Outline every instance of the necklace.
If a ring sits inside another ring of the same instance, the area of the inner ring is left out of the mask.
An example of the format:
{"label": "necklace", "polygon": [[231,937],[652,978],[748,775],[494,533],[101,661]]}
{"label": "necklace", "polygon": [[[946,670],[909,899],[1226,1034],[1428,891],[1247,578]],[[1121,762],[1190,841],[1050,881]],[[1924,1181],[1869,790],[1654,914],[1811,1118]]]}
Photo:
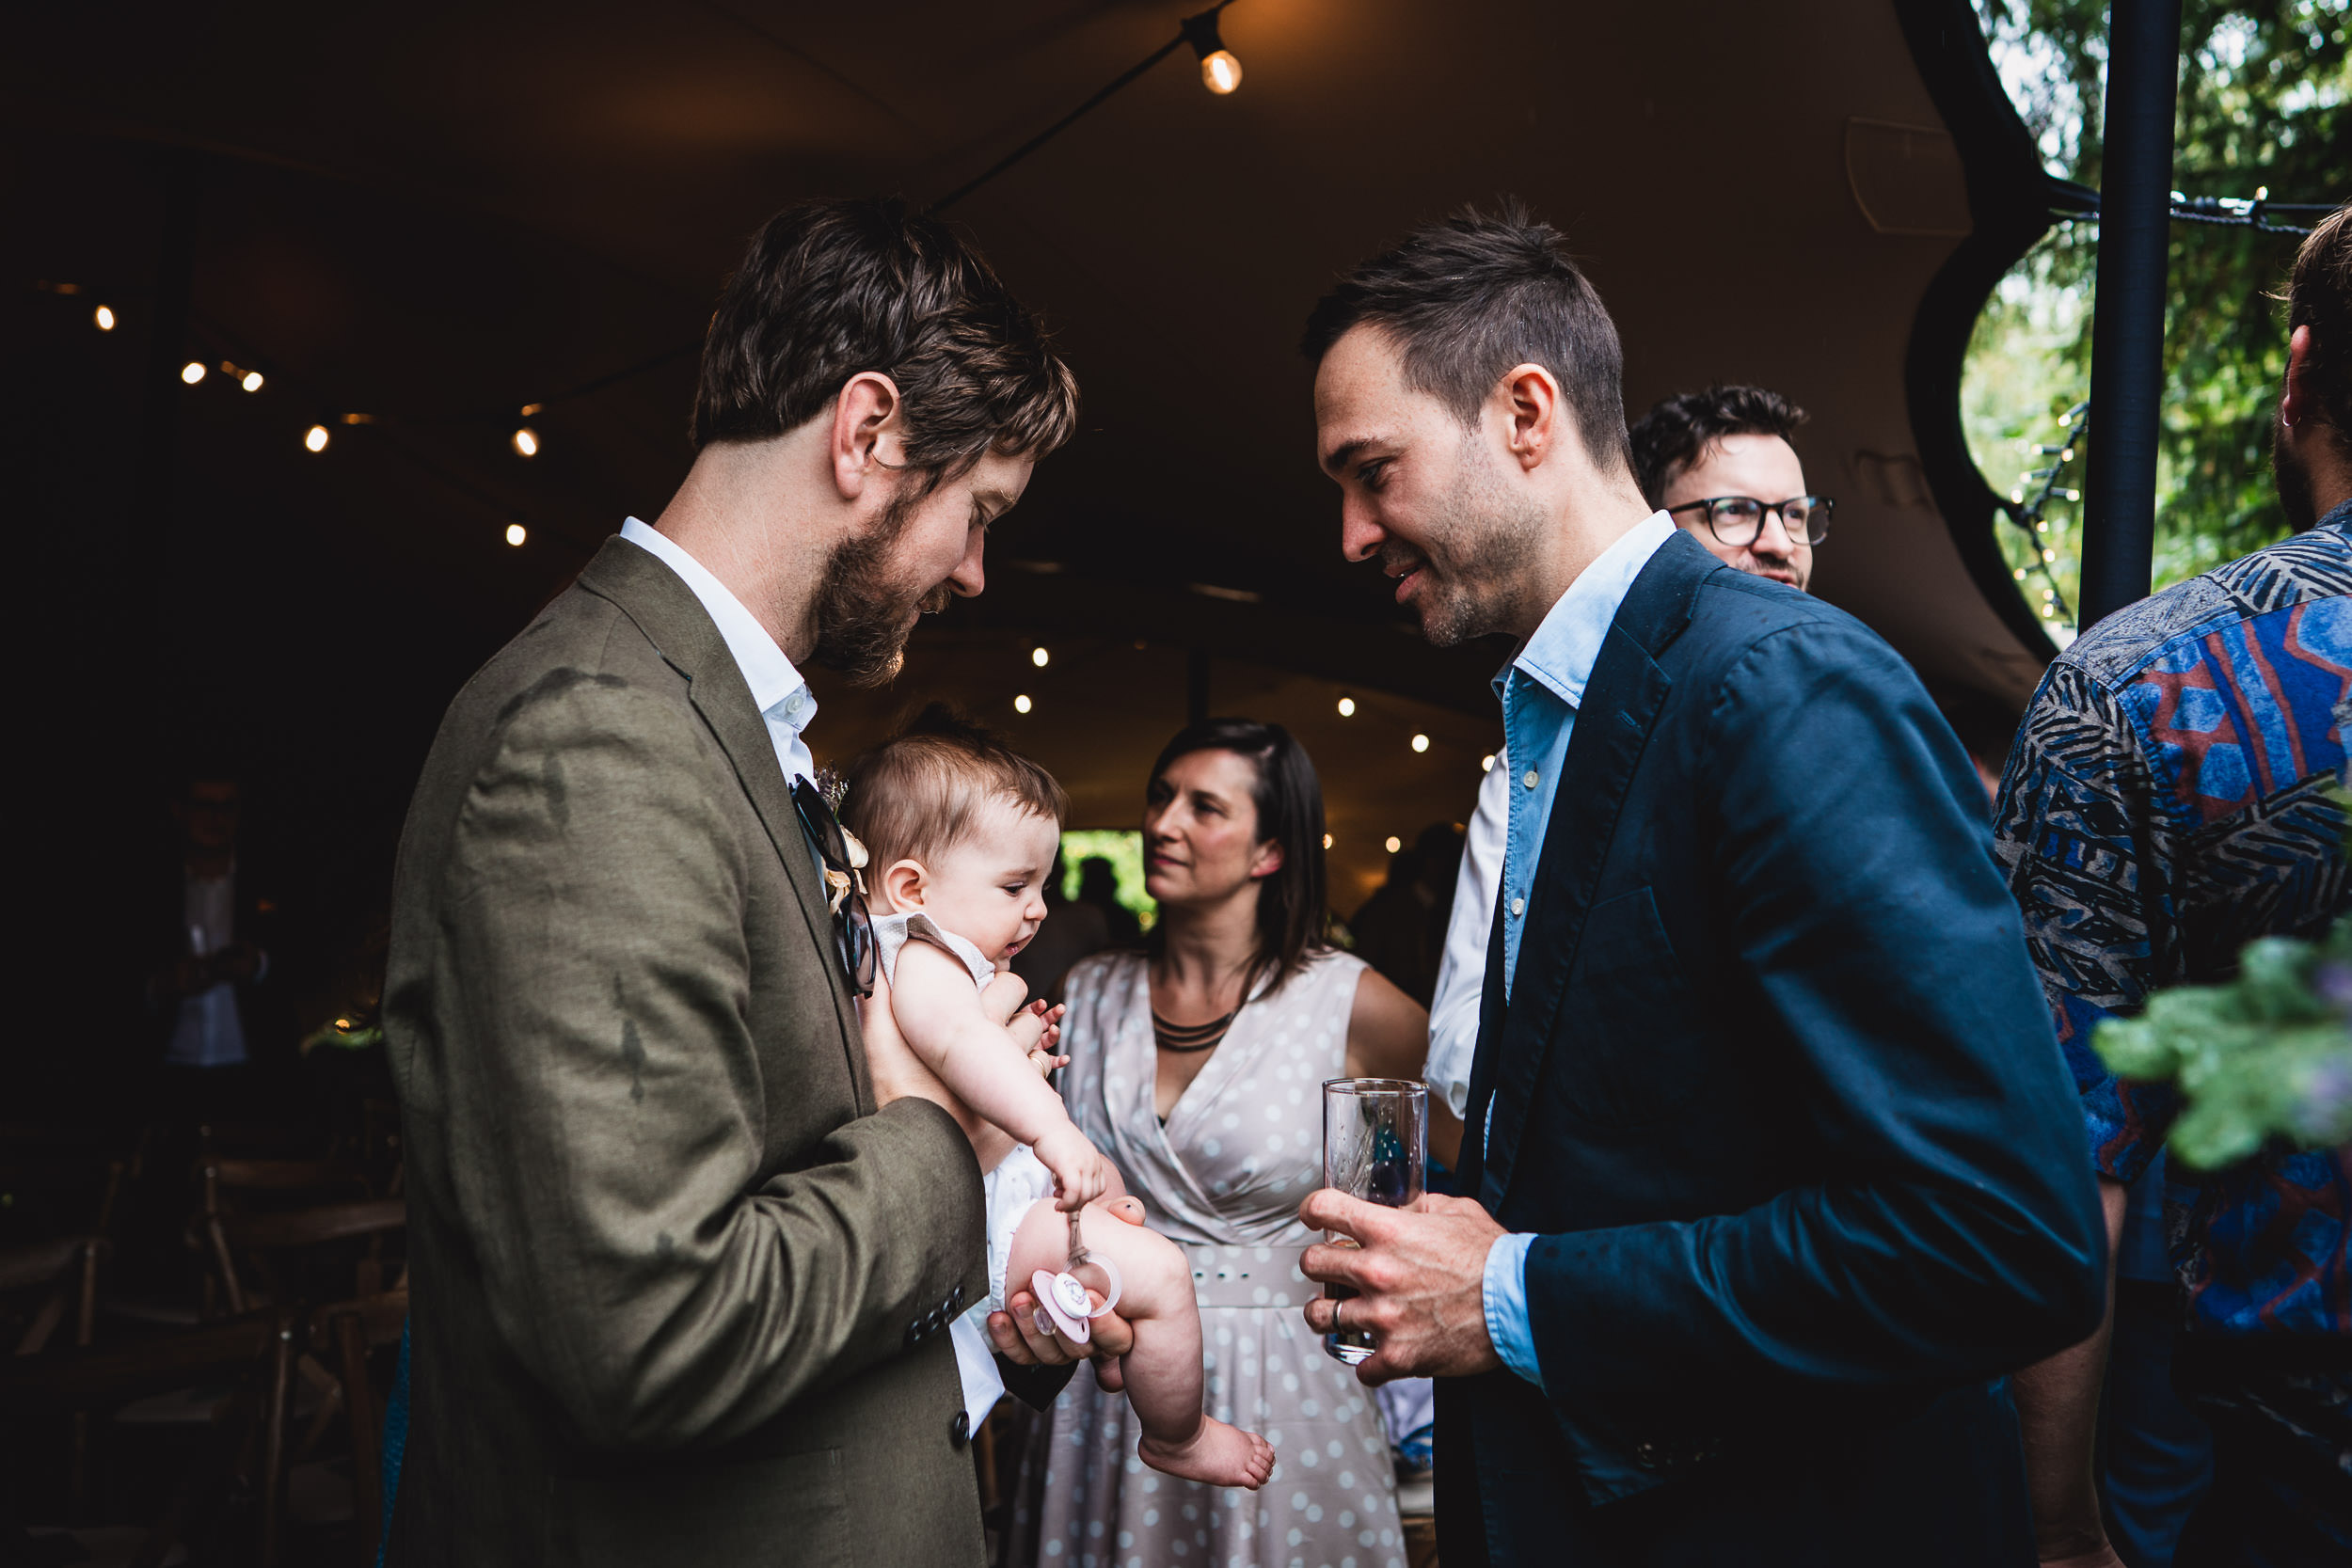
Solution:
{"label": "necklace", "polygon": [[1190,1025],[1181,1025],[1170,1022],[1152,1009],[1152,1017],[1156,1045],[1160,1050],[1178,1053],[1195,1053],[1211,1050],[1220,1043],[1240,1010],[1238,1006],[1221,1017],[1204,1023]]}

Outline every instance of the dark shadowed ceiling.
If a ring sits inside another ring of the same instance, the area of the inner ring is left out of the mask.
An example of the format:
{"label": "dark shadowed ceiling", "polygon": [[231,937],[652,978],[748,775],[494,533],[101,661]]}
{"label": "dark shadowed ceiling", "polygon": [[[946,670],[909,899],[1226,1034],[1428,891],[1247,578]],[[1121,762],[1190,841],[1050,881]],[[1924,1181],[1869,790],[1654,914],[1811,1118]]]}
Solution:
{"label": "dark shadowed ceiling", "polygon": [[[653,516],[683,471],[692,342],[746,234],[777,206],[808,194],[946,192],[1171,37],[1186,6],[1120,0],[820,6],[769,0],[494,4],[74,6],[18,15],[0,68],[9,328],[25,522],[49,538],[51,645],[68,647],[120,612],[108,581],[157,573],[164,603],[130,664],[153,697],[109,755],[171,747],[215,724],[274,773],[278,815],[342,884],[370,886],[434,719],[458,682],[631,513]],[[1621,325],[1630,409],[1718,378],[1768,383],[1813,412],[1800,447],[1811,485],[1840,501],[1814,586],[1878,628],[1936,685],[2022,701],[2042,658],[1981,593],[1930,496],[1904,374],[1923,295],[1973,225],[1966,175],[1892,0],[1661,5],[1535,0],[1237,0],[1222,20],[1246,81],[1218,99],[1182,50],[952,214],[1057,332],[1086,396],[1082,436],[1045,465],[992,549],[990,593],[925,628],[898,687],[878,695],[826,689],[819,752],[871,739],[905,702],[950,694],[1005,725],[1073,785],[1085,825],[1124,825],[1152,750],[1184,717],[1192,650],[1209,652],[1210,705],[1296,719],[1331,790],[1343,908],[1377,879],[1379,836],[1465,816],[1497,726],[1484,684],[1502,649],[1429,650],[1400,627],[1382,581],[1338,558],[1335,494],[1312,466],[1308,372],[1294,348],[1304,313],[1335,273],[1420,219],[1509,191],[1566,231]],[[187,356],[262,368],[266,386],[246,396],[217,372],[178,397],[168,504],[130,516],[157,280],[174,191],[188,204],[193,249]],[[1913,37],[1981,54],[1965,3],[1912,5]],[[508,436],[532,403],[541,455],[517,457]],[[1330,706],[1343,687],[1368,701],[1350,721]],[[101,298],[122,313],[112,335],[88,322]],[[316,456],[299,439],[314,420],[334,433]]]}

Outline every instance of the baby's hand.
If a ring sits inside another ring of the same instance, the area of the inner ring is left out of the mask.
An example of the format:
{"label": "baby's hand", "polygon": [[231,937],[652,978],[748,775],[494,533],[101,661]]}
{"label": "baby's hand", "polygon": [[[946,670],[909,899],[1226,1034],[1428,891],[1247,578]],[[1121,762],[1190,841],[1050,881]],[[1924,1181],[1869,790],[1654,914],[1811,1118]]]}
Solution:
{"label": "baby's hand", "polygon": [[1041,998],[1014,1016],[1007,1025],[1008,1032],[1016,1043],[1034,1057],[1041,1051],[1050,1054],[1059,1037],[1058,1024],[1066,1010],[1062,1006],[1050,1006]]}
{"label": "baby's hand", "polygon": [[1074,1125],[1065,1124],[1036,1141],[1032,1151],[1057,1180],[1057,1208],[1063,1212],[1075,1212],[1101,1196],[1110,1186],[1109,1164]]}

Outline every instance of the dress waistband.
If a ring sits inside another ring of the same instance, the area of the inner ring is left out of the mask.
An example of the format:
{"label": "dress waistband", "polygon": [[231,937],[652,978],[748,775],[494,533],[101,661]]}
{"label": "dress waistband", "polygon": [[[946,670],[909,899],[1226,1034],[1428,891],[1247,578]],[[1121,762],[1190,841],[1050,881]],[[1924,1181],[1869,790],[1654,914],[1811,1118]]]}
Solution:
{"label": "dress waistband", "polygon": [[1302,1247],[1180,1243],[1193,1274],[1197,1301],[1201,1307],[1297,1308],[1321,1291],[1320,1285],[1306,1278],[1298,1269]]}

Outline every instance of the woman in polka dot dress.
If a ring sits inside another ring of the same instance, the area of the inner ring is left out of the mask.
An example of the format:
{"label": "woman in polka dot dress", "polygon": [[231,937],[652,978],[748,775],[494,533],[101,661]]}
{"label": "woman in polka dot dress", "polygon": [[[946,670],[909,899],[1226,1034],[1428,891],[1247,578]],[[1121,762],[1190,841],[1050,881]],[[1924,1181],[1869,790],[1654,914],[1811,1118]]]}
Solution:
{"label": "woman in polka dot dress", "polygon": [[1298,1307],[1315,1289],[1295,1269],[1301,1248],[1319,1238],[1297,1223],[1297,1204],[1321,1183],[1321,1082],[1343,1075],[1420,1078],[1426,1047],[1426,1013],[1405,993],[1324,940],[1323,807],[1311,762],[1280,726],[1213,720],[1179,734],[1152,773],[1144,827],[1147,885],[1161,911],[1148,951],[1101,955],[1075,967],[1066,985],[1064,1095],[1072,1116],[1149,1207],[1152,1225],[1190,1253],[1201,1311],[1210,1414],[1262,1433],[1277,1450],[1274,1478],[1258,1493],[1218,1489],[1154,1474],[1135,1459],[1139,1430],[1124,1398],[1075,1378],[1032,1440],[1017,1489],[1011,1560],[1054,1568],[1404,1568],[1389,1448],[1374,1399],[1305,1325]]}

